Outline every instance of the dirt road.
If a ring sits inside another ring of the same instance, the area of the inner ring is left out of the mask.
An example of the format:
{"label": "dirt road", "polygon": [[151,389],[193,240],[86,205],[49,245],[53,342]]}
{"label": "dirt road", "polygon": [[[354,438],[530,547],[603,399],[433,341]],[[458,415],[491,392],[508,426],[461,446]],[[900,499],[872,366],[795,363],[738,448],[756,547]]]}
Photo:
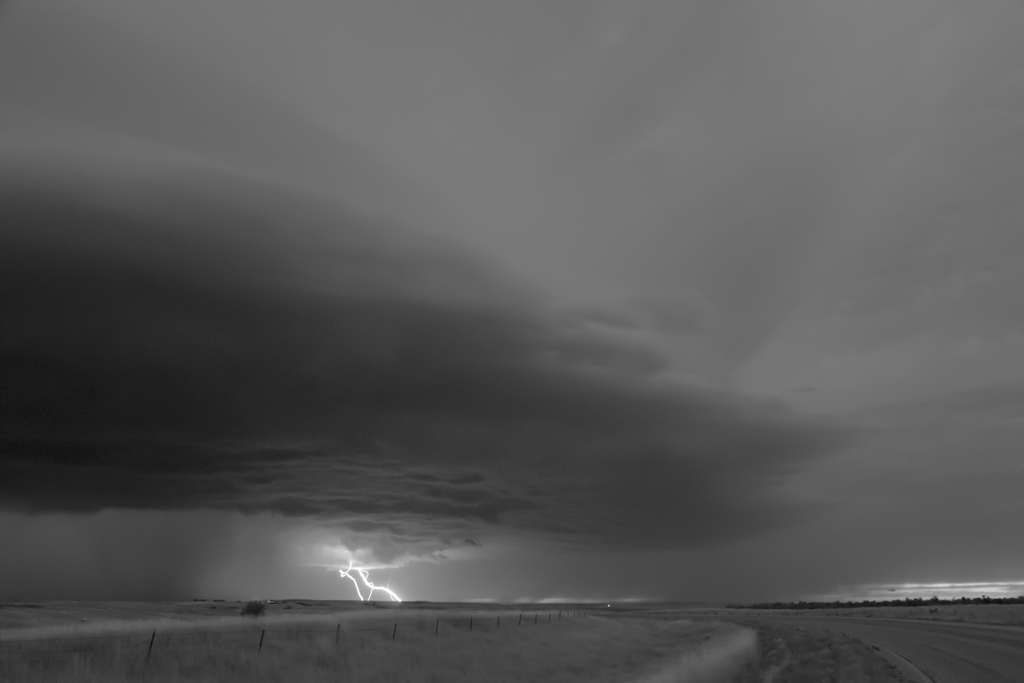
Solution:
{"label": "dirt road", "polygon": [[825,629],[841,632],[896,653],[910,662],[936,683],[1024,683],[1024,628],[877,618],[821,617],[813,616],[764,616],[755,619],[793,626]]}

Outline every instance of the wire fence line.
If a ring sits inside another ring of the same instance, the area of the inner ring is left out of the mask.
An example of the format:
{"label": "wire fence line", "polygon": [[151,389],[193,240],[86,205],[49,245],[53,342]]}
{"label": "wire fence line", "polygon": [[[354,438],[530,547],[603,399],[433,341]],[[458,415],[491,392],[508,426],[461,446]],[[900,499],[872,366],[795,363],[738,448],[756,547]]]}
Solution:
{"label": "wire fence line", "polygon": [[[340,647],[343,636],[359,633],[380,633],[389,635],[391,640],[397,640],[400,625],[405,632],[412,630],[422,633],[432,631],[436,638],[442,626],[465,631],[497,630],[502,628],[502,614],[493,617],[479,615],[451,618],[434,618],[434,625],[423,619],[396,620],[379,626],[355,628],[343,627],[342,622],[322,628],[298,627],[261,628],[257,623],[246,629],[181,631],[174,629],[166,631],[155,630],[138,633],[85,636],[57,636],[42,638],[0,638],[0,664],[27,664],[44,662],[61,655],[79,655],[136,653],[148,660],[155,655],[188,652],[192,653],[253,648],[260,655],[265,644],[304,636],[310,639],[333,635],[335,647]],[[506,618],[505,628],[531,626],[553,623],[566,619],[586,617],[586,611],[550,611],[512,614],[514,621],[510,624]],[[82,642],[81,646],[67,647],[69,640],[72,645]]]}

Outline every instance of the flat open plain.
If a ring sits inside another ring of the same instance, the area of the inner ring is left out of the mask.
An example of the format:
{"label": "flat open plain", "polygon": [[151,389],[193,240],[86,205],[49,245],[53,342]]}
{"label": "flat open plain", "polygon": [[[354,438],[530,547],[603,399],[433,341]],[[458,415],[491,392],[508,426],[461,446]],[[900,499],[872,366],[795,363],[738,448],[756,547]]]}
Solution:
{"label": "flat open plain", "polygon": [[764,619],[839,632],[852,636],[895,653],[912,663],[931,680],[937,683],[1021,683],[1024,679],[1024,628],[982,624],[898,620],[885,618],[785,616]]}
{"label": "flat open plain", "polygon": [[634,610],[595,611],[593,606],[406,603],[365,604],[342,601],[291,600],[270,602],[263,617],[242,617],[242,603],[222,602],[168,603],[89,603],[65,602],[3,605],[0,610],[0,681],[18,683],[41,681],[105,682],[110,681],[356,681],[360,682],[423,681],[587,681],[675,681],[681,675],[722,682],[742,676],[755,681],[758,639],[752,630],[719,620],[645,614]]}
{"label": "flat open plain", "polygon": [[242,602],[55,602],[0,605],[0,678],[6,681],[115,680],[170,681],[289,681],[410,681],[533,680],[634,682],[737,681],[744,683],[814,683],[825,680],[843,683],[918,681],[981,683],[1024,682],[1024,628],[1015,624],[1014,609],[986,609],[962,614],[997,623],[956,621],[961,613],[842,610],[747,610],[664,604],[589,605],[585,604],[531,605],[411,603],[287,600],[266,603],[266,615],[256,618],[241,617]]}
{"label": "flat open plain", "polygon": [[823,631],[855,638],[876,648],[895,662],[909,679],[939,683],[1021,683],[1024,679],[1024,626],[1019,619],[1024,610],[1020,605],[959,605],[933,608],[876,608],[805,610],[709,610],[701,612],[764,630],[769,627]]}

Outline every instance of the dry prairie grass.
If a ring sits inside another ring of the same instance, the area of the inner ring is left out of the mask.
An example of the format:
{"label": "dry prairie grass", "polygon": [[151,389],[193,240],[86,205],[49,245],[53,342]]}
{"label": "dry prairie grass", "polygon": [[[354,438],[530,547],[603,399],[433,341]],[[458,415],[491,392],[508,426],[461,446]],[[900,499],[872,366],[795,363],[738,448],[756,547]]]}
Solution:
{"label": "dry prairie grass", "polygon": [[766,683],[819,683],[826,680],[835,683],[900,683],[904,681],[889,663],[861,641],[836,633],[810,628],[757,624],[761,644],[759,681]]}
{"label": "dry prairie grass", "polygon": [[[604,617],[538,619],[536,626],[529,614],[519,627],[517,613],[409,610],[381,612],[374,614],[365,612],[292,617],[279,614],[255,621],[238,617],[212,620],[200,624],[163,619],[123,623],[114,622],[27,630],[3,640],[2,651],[32,653],[0,657],[0,679],[14,683],[45,681],[72,681],[90,683],[125,681],[179,682],[286,681],[377,683],[400,681],[421,682],[502,681],[626,681],[649,676],[671,665],[678,666],[684,653],[698,651],[710,641],[737,633],[735,626],[720,623]],[[146,655],[153,628],[157,633],[151,656]],[[43,643],[25,637],[46,635],[56,638]],[[264,630],[262,649],[257,644]]]}

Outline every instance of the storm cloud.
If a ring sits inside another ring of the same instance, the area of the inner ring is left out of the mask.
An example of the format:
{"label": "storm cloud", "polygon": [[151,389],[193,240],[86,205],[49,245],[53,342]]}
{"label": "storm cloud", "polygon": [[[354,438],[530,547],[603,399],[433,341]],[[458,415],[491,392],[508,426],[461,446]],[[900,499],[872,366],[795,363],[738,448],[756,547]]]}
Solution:
{"label": "storm cloud", "polygon": [[729,602],[857,593],[861,585],[1020,581],[1019,446],[1022,437],[1024,218],[1024,7],[1019,2],[754,0],[522,0],[507,4],[464,0],[188,0],[150,4],[126,0],[8,0],[0,3],[0,548],[0,591],[7,599],[340,596],[351,588],[326,568],[370,562],[408,598],[646,597]]}
{"label": "storm cloud", "polygon": [[718,542],[800,519],[809,508],[781,491],[781,483],[804,462],[832,452],[850,436],[832,424],[798,417],[780,404],[696,385],[676,376],[655,345],[616,332],[620,326],[606,316],[555,309],[542,295],[503,272],[499,265],[440,239],[427,238],[294,189],[195,167],[130,167],[93,174],[39,167],[10,169],[4,173],[0,243],[0,372],[5,378],[0,394],[0,498],[8,510],[91,512],[109,508],[268,511],[400,532],[450,524],[531,530],[573,543],[684,547]]}

